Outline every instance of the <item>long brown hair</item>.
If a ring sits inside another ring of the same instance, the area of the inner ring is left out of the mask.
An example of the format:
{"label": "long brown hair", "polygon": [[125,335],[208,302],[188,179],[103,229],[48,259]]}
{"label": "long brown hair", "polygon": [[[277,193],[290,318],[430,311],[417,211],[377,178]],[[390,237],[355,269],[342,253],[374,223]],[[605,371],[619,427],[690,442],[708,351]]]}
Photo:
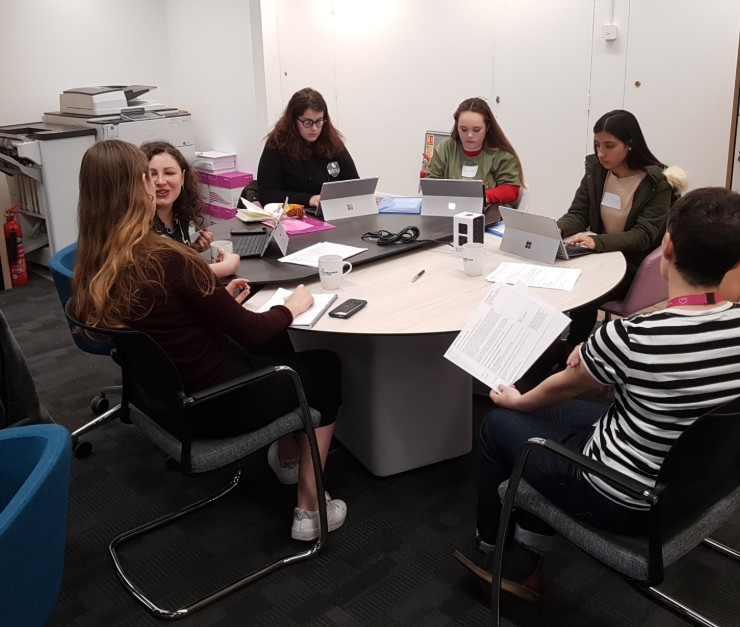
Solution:
{"label": "long brown hair", "polygon": [[134,145],[118,140],[97,141],[87,150],[82,160],[79,179],[78,230],[78,247],[72,286],[73,292],[73,310],[81,322],[104,328],[120,328],[148,312],[141,310],[138,295],[141,288],[148,284],[163,284],[163,274],[161,262],[163,252],[178,255],[186,266],[189,276],[205,295],[213,291],[216,277],[198,254],[181,244],[155,234],[151,227],[155,210],[153,196],[147,192],[144,182],[150,178],[148,162],[143,152]]}
{"label": "long brown hair", "polygon": [[199,228],[205,223],[202,213],[203,202],[200,196],[200,182],[192,167],[179,150],[168,142],[162,141],[151,141],[141,145],[141,149],[149,162],[156,155],[165,153],[173,157],[183,173],[183,188],[173,204],[173,211],[178,217],[181,223],[186,225],[192,222]]}
{"label": "long brown hair", "polygon": [[[277,150],[286,156],[291,162],[309,161],[313,155],[329,160],[338,157],[345,149],[343,138],[341,134],[332,124],[326,103],[322,95],[317,91],[311,88],[303,88],[294,94],[290,99],[282,115],[266,138],[266,147]],[[297,124],[297,120],[308,108],[322,113],[325,121],[320,133],[315,142],[308,143],[300,136]]]}
{"label": "long brown hair", "polygon": [[515,158],[520,176],[520,182],[524,185],[523,169],[519,157],[497,122],[488,103],[484,99],[477,97],[467,99],[460,103],[454,114],[454,124],[451,132],[451,136],[454,141],[460,143],[460,139],[458,129],[458,120],[461,114],[468,111],[482,115],[486,128],[483,146],[485,150],[491,150],[500,149],[510,153]]}

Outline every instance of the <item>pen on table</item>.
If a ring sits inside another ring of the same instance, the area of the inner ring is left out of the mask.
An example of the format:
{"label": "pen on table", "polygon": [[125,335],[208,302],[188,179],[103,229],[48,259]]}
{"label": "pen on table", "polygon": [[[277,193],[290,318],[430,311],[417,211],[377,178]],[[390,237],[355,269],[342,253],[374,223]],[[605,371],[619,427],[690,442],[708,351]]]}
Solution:
{"label": "pen on table", "polygon": [[411,282],[415,282],[416,281],[422,276],[425,274],[425,270],[421,270],[421,271],[412,277]]}

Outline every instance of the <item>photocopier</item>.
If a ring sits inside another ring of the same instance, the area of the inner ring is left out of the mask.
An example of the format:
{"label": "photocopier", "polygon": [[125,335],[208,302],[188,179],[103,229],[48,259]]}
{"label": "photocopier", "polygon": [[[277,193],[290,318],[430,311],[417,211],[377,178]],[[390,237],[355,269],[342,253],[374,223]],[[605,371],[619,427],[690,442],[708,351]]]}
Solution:
{"label": "photocopier", "polygon": [[116,138],[138,145],[158,138],[172,143],[192,162],[195,156],[191,113],[155,102],[140,100],[140,96],[152,90],[154,86],[132,85],[75,88],[63,91],[59,97],[60,111],[43,114],[41,122],[0,126],[0,171],[6,175],[11,203],[21,205],[16,214],[23,230],[24,248],[29,260],[47,265],[52,254],[77,240],[78,169],[84,153],[95,141]]}

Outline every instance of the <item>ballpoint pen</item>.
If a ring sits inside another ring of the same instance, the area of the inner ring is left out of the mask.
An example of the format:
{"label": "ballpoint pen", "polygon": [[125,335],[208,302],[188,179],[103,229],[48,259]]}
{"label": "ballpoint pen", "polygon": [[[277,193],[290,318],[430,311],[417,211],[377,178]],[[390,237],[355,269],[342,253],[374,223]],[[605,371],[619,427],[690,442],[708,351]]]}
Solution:
{"label": "ballpoint pen", "polygon": [[413,282],[417,281],[420,277],[424,275],[425,271],[426,270],[421,270],[421,271],[412,277],[411,282]]}

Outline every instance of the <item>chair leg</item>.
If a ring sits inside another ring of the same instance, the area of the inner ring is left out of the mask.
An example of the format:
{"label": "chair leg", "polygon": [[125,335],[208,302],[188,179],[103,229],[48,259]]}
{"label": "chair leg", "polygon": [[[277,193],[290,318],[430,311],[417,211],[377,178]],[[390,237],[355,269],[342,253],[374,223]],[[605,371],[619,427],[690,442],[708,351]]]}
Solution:
{"label": "chair leg", "polygon": [[73,451],[75,458],[83,458],[90,454],[92,450],[92,445],[90,442],[81,440],[81,436],[117,418],[122,418],[123,415],[121,403],[103,413],[99,416],[75,430],[71,434]]}
{"label": "chair leg", "polygon": [[729,557],[736,560],[740,560],[740,552],[737,551],[723,544],[716,541],[711,538],[705,538],[703,542],[704,544]]}
{"label": "chair leg", "polygon": [[164,526],[184,516],[214,503],[236,488],[241,478],[242,471],[240,463],[237,472],[228,484],[215,494],[173,513],[164,516],[119,535],[110,543],[109,548],[118,576],[129,593],[151,613],[158,618],[168,620],[180,619],[191,614],[285,565],[306,559],[314,555],[320,549],[324,534],[307,550],[281,558],[268,564],[240,579],[186,606],[172,610],[161,608],[148,598],[145,594],[132,580],[124,569],[117,550],[119,546],[137,537],[143,536],[153,530]]}
{"label": "chair leg", "polygon": [[648,587],[633,583],[633,587],[652,600],[655,601],[678,616],[695,624],[705,627],[720,627],[718,625],[707,618],[654,587]]}

